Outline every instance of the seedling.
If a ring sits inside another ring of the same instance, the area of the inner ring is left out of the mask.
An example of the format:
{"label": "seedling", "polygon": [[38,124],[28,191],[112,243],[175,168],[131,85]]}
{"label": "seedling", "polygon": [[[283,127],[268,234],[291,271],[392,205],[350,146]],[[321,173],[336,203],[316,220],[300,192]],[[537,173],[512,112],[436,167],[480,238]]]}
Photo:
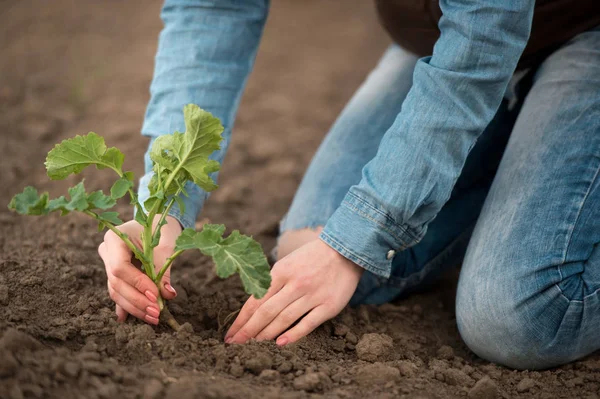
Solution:
{"label": "seedling", "polygon": [[[219,119],[195,105],[189,104],[183,108],[186,132],[160,136],[154,141],[150,153],[154,174],[149,184],[150,197],[142,205],[133,189],[134,173],[122,170],[124,154],[115,147],[107,148],[102,137],[93,132],[62,141],[48,153],[45,164],[48,176],[53,180],[62,180],[73,174],[77,174],[90,165],[94,165],[99,169],[111,169],[119,176],[110,189],[110,195],[106,195],[101,191],[86,193],[83,181],[68,190],[69,198],[62,196],[51,200],[46,192],[39,194],[35,187],[26,187],[23,192],[14,196],[8,208],[24,215],[46,215],[52,212],[60,212],[62,216],[76,210],[98,221],[99,231],[106,229],[113,231],[127,246],[141,265],[144,272],[159,287],[163,275],[182,252],[189,249],[197,249],[214,260],[217,275],[224,279],[238,272],[246,293],[261,299],[267,291],[271,281],[269,265],[260,244],[250,237],[235,231],[225,238],[225,225],[205,224],[200,232],[186,227],[177,239],[175,250],[158,272],[154,266],[153,250],[160,242],[161,228],[166,222],[166,217],[176,202],[183,213],[185,209],[180,195],[188,195],[184,187],[189,180],[210,193],[218,187],[209,175],[220,169],[220,164],[208,157],[221,146],[223,128]],[[143,228],[140,248],[133,244],[132,239],[116,227],[123,223],[116,212],[108,210],[116,205],[116,201],[127,195],[135,209],[135,219]],[[172,328],[178,328],[159,294],[158,303],[162,317]],[[152,223],[158,215],[158,223]]]}

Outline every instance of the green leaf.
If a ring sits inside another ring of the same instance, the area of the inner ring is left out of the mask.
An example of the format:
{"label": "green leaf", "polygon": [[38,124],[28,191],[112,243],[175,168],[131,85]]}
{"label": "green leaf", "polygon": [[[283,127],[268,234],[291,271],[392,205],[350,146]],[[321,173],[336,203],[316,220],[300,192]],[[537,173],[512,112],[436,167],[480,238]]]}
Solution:
{"label": "green leaf", "polygon": [[45,164],[48,176],[54,180],[60,180],[65,178],[72,174],[80,173],[86,166],[95,165],[99,169],[110,168],[116,171],[120,174],[124,158],[123,154],[117,149],[113,147],[107,149],[104,139],[95,133],[91,132],[84,136],[77,136],[73,138],[65,140],[58,144],[48,153]]}
{"label": "green leaf", "polygon": [[174,197],[176,202],[178,205],[180,214],[182,215],[185,214],[185,204],[181,197],[179,196],[175,196],[177,197]]}
{"label": "green leaf", "polygon": [[147,223],[148,223],[147,216],[141,209],[139,209],[135,211],[134,219],[141,225],[145,227],[146,227]]}
{"label": "green leaf", "polygon": [[99,190],[88,195],[87,199],[90,209],[100,209],[104,210],[109,209],[116,205],[116,200],[111,197],[106,195],[101,191]]}
{"label": "green leaf", "polygon": [[43,193],[38,196],[38,191],[33,187],[29,186],[24,189],[23,192],[14,196],[8,206],[9,209],[23,215],[44,215],[48,213],[48,193]]}
{"label": "green leaf", "polygon": [[222,237],[225,230],[225,225],[204,224],[202,231],[196,232],[192,229],[185,229],[176,241],[176,251],[196,248],[206,255],[212,257],[216,267],[216,272],[219,277],[226,278],[237,272],[239,273],[244,287],[247,293],[259,298],[263,297],[269,288],[271,281],[269,265],[260,244],[250,237],[240,234],[237,230],[233,232],[226,238]]}
{"label": "green leaf", "polygon": [[35,215],[45,215],[51,212],[60,211],[63,216],[73,211],[82,211],[98,209],[105,210],[114,206],[117,202],[110,197],[103,194],[102,191],[97,191],[90,194],[86,193],[83,180],[75,186],[68,189],[70,199],[68,199],[63,196],[49,200],[48,193],[43,193],[39,195],[36,189],[32,187],[28,187],[20,194],[15,195],[9,205],[9,209],[14,210],[20,214]]}
{"label": "green leaf", "polygon": [[190,180],[206,191],[212,191],[218,187],[209,175],[221,168],[218,162],[208,158],[215,151],[220,149],[220,143],[223,139],[221,135],[224,129],[218,118],[194,104],[189,104],[184,107],[184,117],[186,128],[186,133],[176,132],[172,135],[161,136],[154,141],[150,153],[150,157],[154,163],[154,171],[160,178],[150,183],[148,187],[154,187],[154,190],[162,189],[166,195],[172,195],[171,187],[159,187],[161,182],[165,185],[167,178],[173,173],[177,174],[170,179],[175,183],[175,188],[182,185],[186,180]]}
{"label": "green leaf", "polygon": [[69,202],[65,206],[66,210],[73,211],[75,210],[80,211],[88,210],[89,206],[88,200],[83,181],[74,186],[68,189],[69,194],[71,198]]}
{"label": "green leaf", "polygon": [[123,197],[133,186],[133,182],[125,176],[118,179],[113,185],[110,190],[111,196],[115,200]]}
{"label": "green leaf", "polygon": [[116,226],[123,224],[123,222],[118,216],[118,212],[111,211],[109,212],[103,212],[99,214],[98,215],[98,216],[101,220],[112,224]]}

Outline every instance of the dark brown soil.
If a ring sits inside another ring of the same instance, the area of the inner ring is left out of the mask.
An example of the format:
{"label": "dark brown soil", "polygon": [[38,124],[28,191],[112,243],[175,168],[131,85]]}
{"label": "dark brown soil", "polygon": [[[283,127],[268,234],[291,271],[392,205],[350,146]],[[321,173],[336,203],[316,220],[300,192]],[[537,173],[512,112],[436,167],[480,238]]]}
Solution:
{"label": "dark brown soil", "polygon": [[[174,268],[173,277],[180,296],[170,304],[174,315],[186,326],[178,333],[132,321],[118,325],[106,290],[104,268],[95,250],[103,237],[84,216],[29,218],[10,214],[2,205],[0,216],[0,398],[222,398],[326,397],[489,398],[597,398],[600,385],[600,359],[599,355],[559,368],[542,372],[512,371],[478,359],[464,346],[456,330],[453,308],[455,276],[450,276],[432,290],[390,305],[349,309],[299,343],[280,350],[272,343],[254,343],[244,346],[224,346],[219,328],[228,313],[238,309],[246,298],[236,278],[201,287],[212,274],[208,260],[189,253]],[[94,129],[127,154],[126,165],[140,175],[146,140],[138,134],[148,96],[156,41],[161,26],[158,1],[119,1],[85,2],[58,0],[52,2],[5,0],[0,3],[0,145],[1,205],[26,185],[35,185],[56,195],[78,179],[48,183],[43,166],[45,154],[59,140]],[[202,216],[256,236],[268,251],[274,245],[277,223],[286,210],[307,163],[333,120],[389,42],[378,25],[370,1],[278,0],[274,3],[256,66],[241,107],[232,144],[218,189]],[[94,170],[86,173],[88,187],[108,189],[111,177]],[[129,212],[128,204],[119,204],[120,212]]]}

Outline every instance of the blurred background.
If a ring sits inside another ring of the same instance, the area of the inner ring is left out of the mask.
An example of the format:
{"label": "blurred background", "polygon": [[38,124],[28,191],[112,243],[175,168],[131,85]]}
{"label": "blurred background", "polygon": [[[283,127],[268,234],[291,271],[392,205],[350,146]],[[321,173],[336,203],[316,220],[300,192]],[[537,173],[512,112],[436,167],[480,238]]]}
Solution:
{"label": "blurred background", "polygon": [[[139,133],[148,99],[158,35],[163,24],[159,17],[162,1],[136,0],[75,1],[3,0],[0,4],[0,97],[1,163],[6,191],[0,194],[0,202],[5,203],[25,185],[34,185],[60,195],[65,187],[79,180],[78,176],[63,184],[47,181],[43,164],[46,152],[62,139],[93,131],[105,136],[108,146],[118,146],[126,155],[126,167],[140,176],[143,170],[142,157],[148,142]],[[234,227],[247,229],[253,226],[273,226],[285,212],[304,170],[320,141],[339,112],[387,46],[388,40],[378,23],[372,2],[361,0],[328,1],[310,0],[274,0],[255,66],[244,95],[233,134],[233,139],[220,180],[220,188],[209,202],[204,214]],[[87,171],[85,184],[91,188],[108,188],[112,177],[96,171]],[[128,207],[121,206],[121,212],[128,212]]]}

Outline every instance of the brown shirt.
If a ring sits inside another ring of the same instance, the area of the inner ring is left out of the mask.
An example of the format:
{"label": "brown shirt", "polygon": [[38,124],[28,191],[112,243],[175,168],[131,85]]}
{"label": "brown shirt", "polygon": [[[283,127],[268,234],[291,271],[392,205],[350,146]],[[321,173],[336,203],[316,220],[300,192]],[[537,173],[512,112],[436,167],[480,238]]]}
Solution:
{"label": "brown shirt", "polygon": [[[517,69],[529,67],[542,60],[551,52],[578,34],[600,25],[600,0],[537,0],[534,12],[532,29],[529,41],[519,62]],[[442,15],[438,0],[375,0],[381,22],[394,41],[404,48],[420,56],[431,55],[435,43],[439,36],[438,22]]]}

